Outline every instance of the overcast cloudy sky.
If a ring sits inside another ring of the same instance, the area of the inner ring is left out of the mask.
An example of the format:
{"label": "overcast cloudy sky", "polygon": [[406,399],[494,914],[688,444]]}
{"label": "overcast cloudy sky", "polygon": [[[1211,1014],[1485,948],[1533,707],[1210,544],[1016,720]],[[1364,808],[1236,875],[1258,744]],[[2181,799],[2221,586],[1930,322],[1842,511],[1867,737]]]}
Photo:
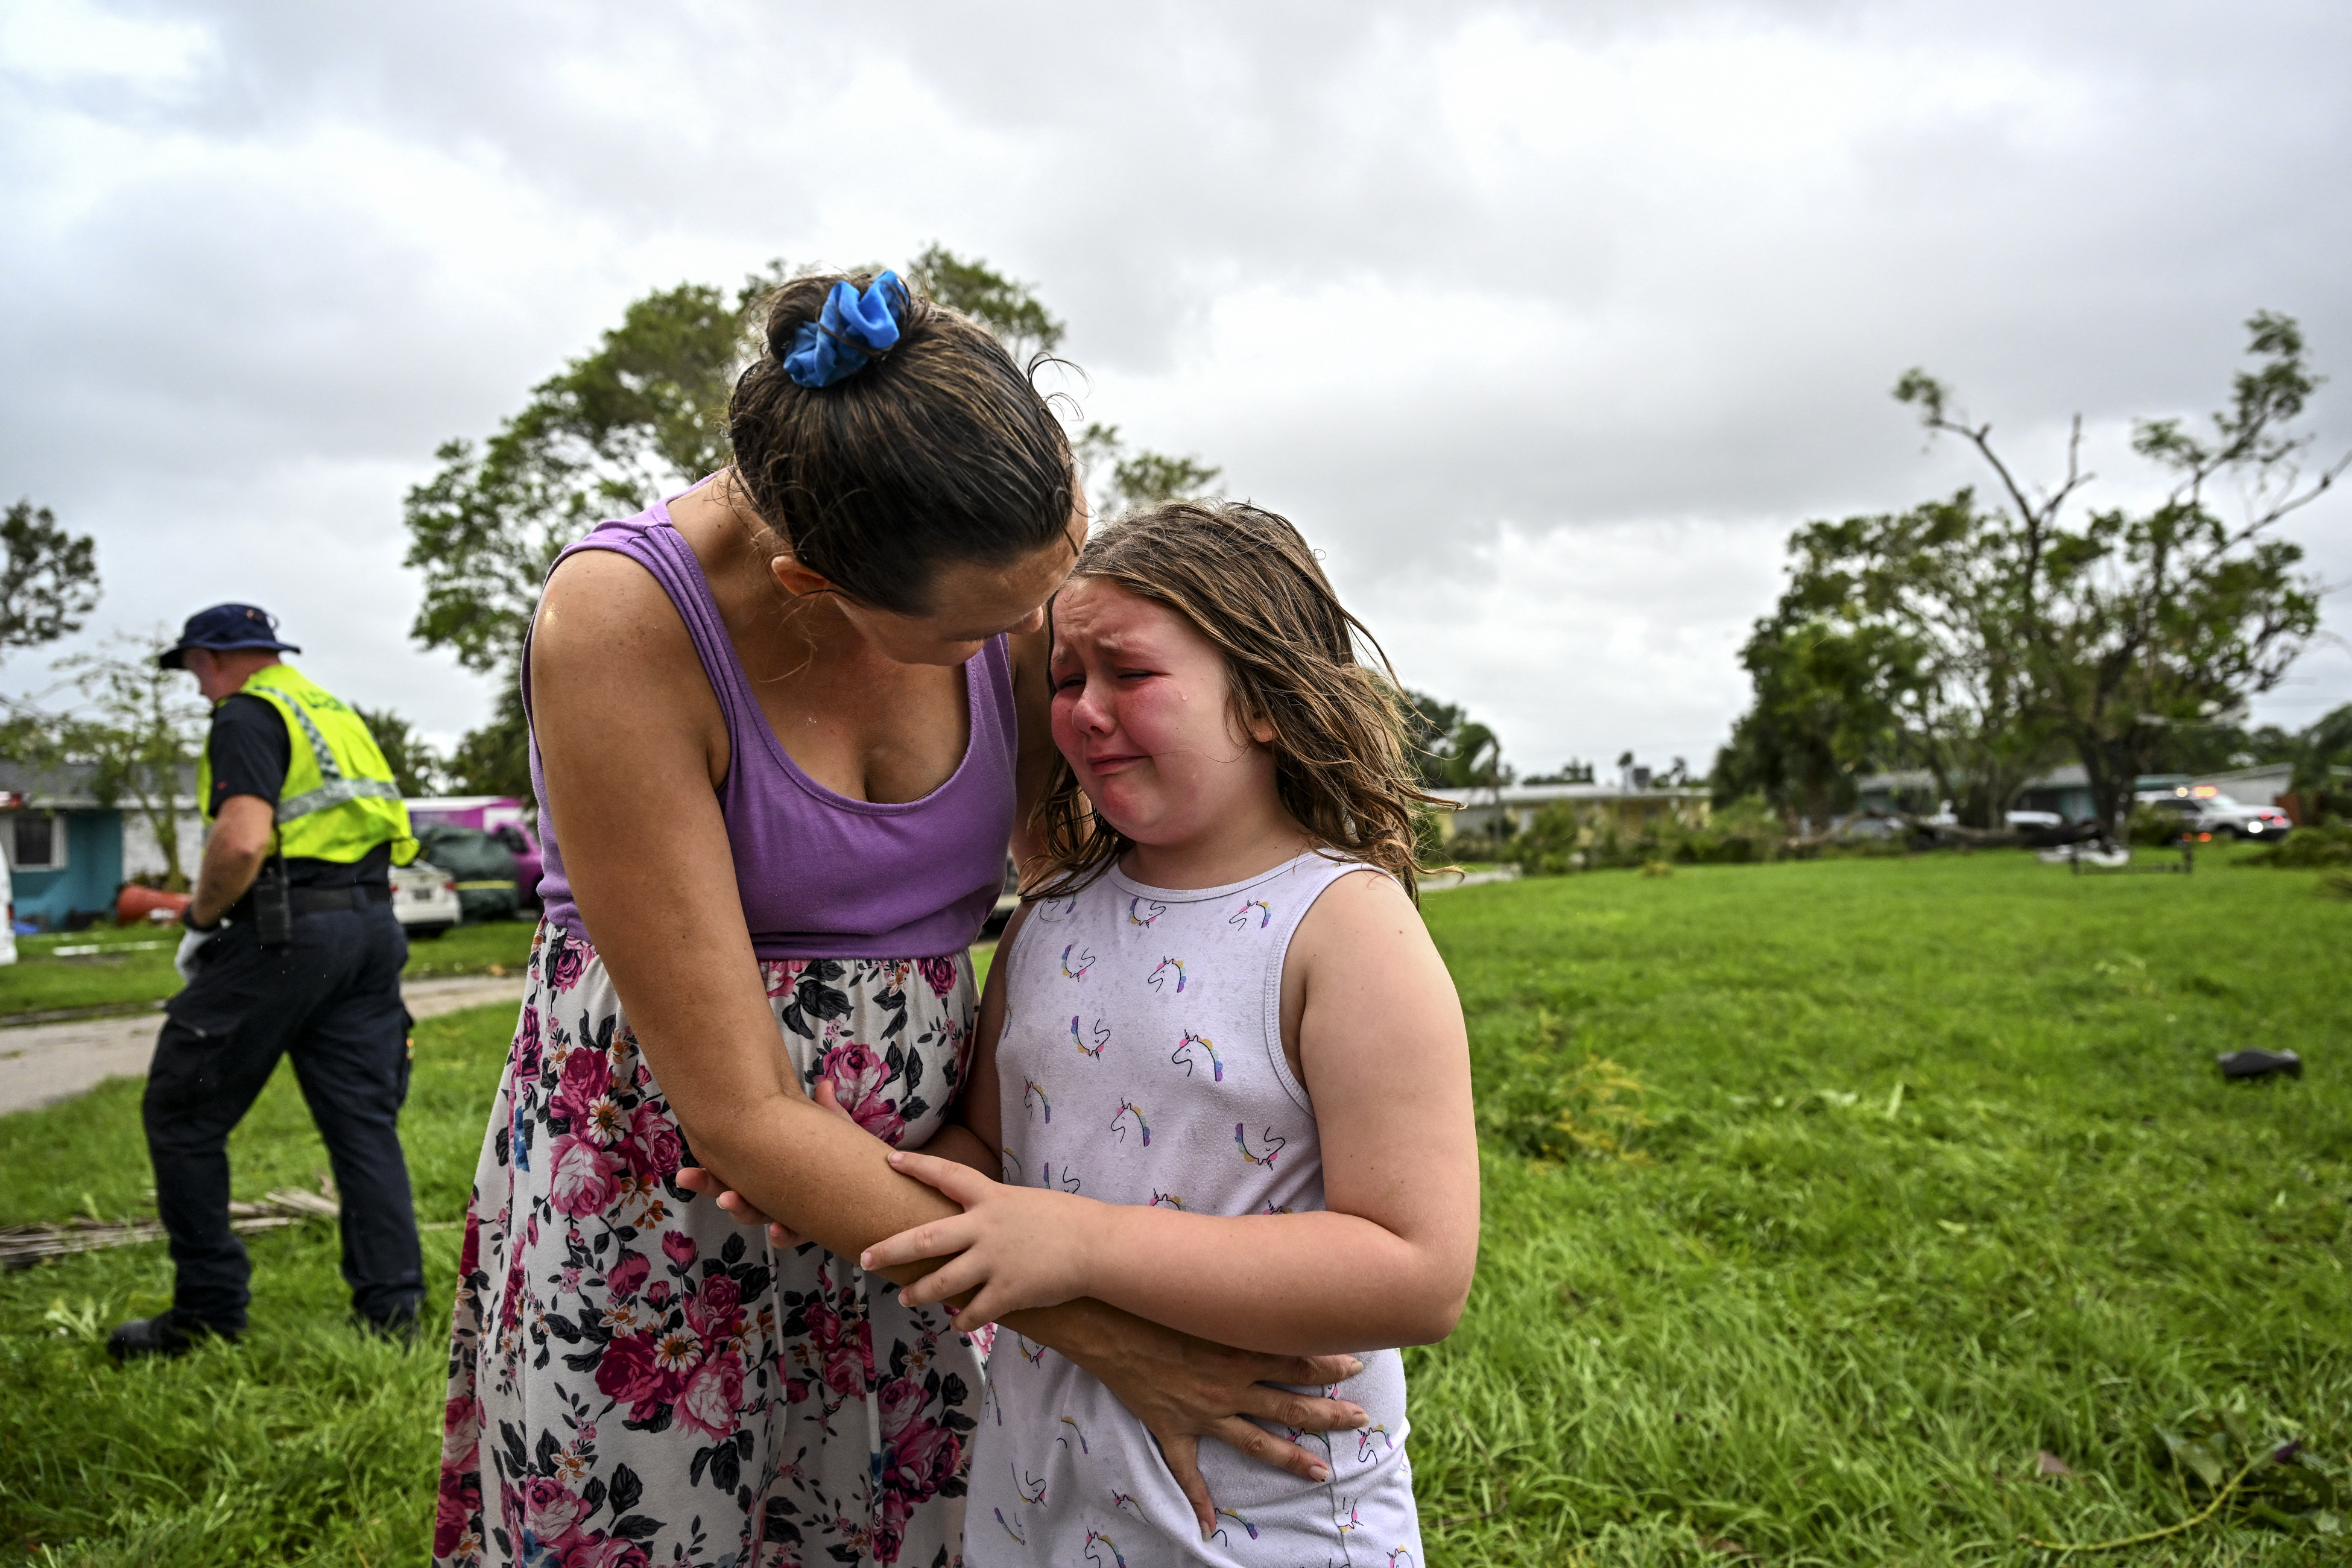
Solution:
{"label": "overcast cloudy sky", "polygon": [[[269,605],[327,685],[451,739],[488,713],[488,685],[406,640],[419,583],[401,567],[400,500],[447,437],[483,435],[650,288],[736,279],[761,264],[907,258],[935,238],[1036,284],[1093,382],[1087,410],[1147,445],[1222,463],[1227,487],[1297,520],[1412,683],[1471,705],[1528,771],[1576,756],[1709,759],[1746,696],[1734,649],[1775,595],[1781,541],[1804,518],[1901,507],[1973,478],[1960,452],[1929,446],[1886,390],[1913,363],[1944,375],[2029,468],[2048,472],[2077,409],[2108,500],[2144,495],[2127,420],[2218,406],[2257,307],[2299,315],[2330,385],[2312,421],[2331,450],[2352,441],[2351,9],[2338,4],[1633,5],[150,5],[13,0],[0,11],[0,486],[97,536],[107,591],[93,629],[144,628],[226,597]],[[2352,653],[2321,645],[2256,714],[2294,725],[2352,697]],[[2294,525],[2328,582],[2352,581],[2352,511],[2333,497]],[[40,663],[20,657],[0,680],[37,685]]]}

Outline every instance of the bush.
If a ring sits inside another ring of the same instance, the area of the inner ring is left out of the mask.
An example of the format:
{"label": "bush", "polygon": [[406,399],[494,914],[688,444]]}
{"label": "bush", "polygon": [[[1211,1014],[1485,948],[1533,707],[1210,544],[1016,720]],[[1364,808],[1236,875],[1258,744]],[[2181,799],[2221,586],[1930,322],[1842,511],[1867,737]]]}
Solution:
{"label": "bush", "polygon": [[2336,822],[2324,826],[2295,828],[2283,840],[2261,853],[2248,857],[2246,862],[2292,869],[2312,869],[2352,866],[2352,825]]}
{"label": "bush", "polygon": [[2180,818],[2169,813],[2160,812],[2150,806],[2141,805],[2133,806],[2126,822],[2126,837],[2131,846],[2145,847],[2175,847],[2179,844],[2183,832]]}
{"label": "bush", "polygon": [[1781,858],[1789,846],[1781,821],[1760,797],[1750,795],[1719,809],[1704,826],[1670,819],[1643,832],[1627,832],[1612,811],[1558,801],[1543,808],[1524,830],[1496,851],[1497,858],[1517,864],[1527,875],[1558,875],[1579,870],[1608,868],[1645,868],[1654,865],[1757,864]]}

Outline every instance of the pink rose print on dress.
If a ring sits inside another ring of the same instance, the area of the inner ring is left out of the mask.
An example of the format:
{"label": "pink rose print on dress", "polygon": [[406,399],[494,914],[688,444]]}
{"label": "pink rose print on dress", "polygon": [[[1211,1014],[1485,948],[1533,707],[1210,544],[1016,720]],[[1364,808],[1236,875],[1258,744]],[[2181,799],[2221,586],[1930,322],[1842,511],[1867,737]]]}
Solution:
{"label": "pink rose print on dress", "polygon": [[544,972],[550,987],[557,993],[568,992],[576,986],[586,967],[588,951],[584,945],[572,940],[559,931],[551,937],[547,952]]}
{"label": "pink rose print on dress", "polygon": [[836,1394],[847,1396],[862,1394],[870,1367],[857,1336],[858,1325],[844,1322],[839,1314],[825,1303],[812,1300],[803,1310],[813,1347],[823,1368],[823,1382]]}
{"label": "pink rose print on dress", "polygon": [[786,959],[762,963],[768,995],[772,998],[789,995],[795,990],[800,975],[807,969],[808,960]]}
{"label": "pink rose print on dress", "polygon": [[549,1104],[552,1115],[568,1120],[573,1132],[586,1132],[588,1120],[596,1102],[605,1097],[611,1086],[610,1062],[604,1051],[584,1044],[574,1049],[564,1064],[560,1085]]}
{"label": "pink rose print on dress", "polygon": [[542,1542],[554,1542],[569,1533],[588,1511],[586,1503],[551,1478],[539,1477],[529,1479],[524,1489],[524,1528]]}
{"label": "pink rose print on dress", "polygon": [[716,1439],[731,1436],[738,1424],[737,1414],[742,1401],[743,1370],[740,1357],[732,1349],[717,1357],[701,1362],[688,1376],[673,1407],[678,1419]]}
{"label": "pink rose print on dress", "polygon": [[650,1261],[644,1254],[631,1253],[624,1256],[606,1275],[607,1288],[614,1301],[625,1301],[634,1297],[643,1286],[650,1271]]}
{"label": "pink rose print on dress", "polygon": [[561,1560],[562,1568],[647,1568],[647,1560],[636,1543],[625,1537],[607,1538],[601,1532],[595,1532],[568,1544]]}
{"label": "pink rose print on dress", "polygon": [[608,1397],[629,1405],[627,1421],[640,1424],[651,1418],[662,1405],[668,1404],[676,1393],[669,1374],[657,1364],[656,1341],[652,1335],[628,1335],[616,1338],[606,1346],[595,1368],[596,1387]]}
{"label": "pink rose print on dress", "polygon": [[928,958],[918,961],[918,967],[936,997],[944,998],[954,989],[957,977],[956,963],[952,958]]}
{"label": "pink rose print on dress", "polygon": [[910,1378],[901,1377],[889,1380],[877,1390],[877,1400],[881,1426],[881,1436],[887,1444],[906,1429],[910,1421],[921,1414],[927,1400],[922,1387]]}
{"label": "pink rose print on dress", "polygon": [[961,1441],[956,1434],[939,1423],[921,1419],[911,1424],[887,1446],[884,1458],[886,1485],[917,1498],[931,1497],[954,1476],[961,1457]]}
{"label": "pink rose print on dress", "polygon": [[895,1146],[903,1135],[906,1123],[893,1104],[882,1096],[889,1076],[887,1063],[870,1046],[850,1041],[826,1051],[821,1068],[821,1076],[833,1081],[838,1101],[861,1129]]}
{"label": "pink rose print on dress", "polygon": [[741,1331],[747,1318],[741,1308],[740,1288],[732,1278],[719,1274],[704,1280],[698,1290],[688,1299],[685,1310],[689,1322],[703,1338],[707,1348],[715,1348],[715,1342],[728,1340]]}
{"label": "pink rose print on dress", "polygon": [[481,1510],[480,1473],[472,1454],[464,1459],[444,1467],[437,1494],[435,1531],[435,1553],[445,1559],[454,1553],[460,1540],[474,1523]]}
{"label": "pink rose print on dress", "polygon": [[657,1105],[642,1103],[634,1113],[624,1150],[633,1173],[651,1179],[666,1179],[675,1174],[684,1162],[684,1144],[676,1124]]}
{"label": "pink rose print on dress", "polygon": [[534,1005],[527,1005],[520,1015],[514,1043],[514,1059],[517,1078],[524,1079],[536,1079],[541,1070],[542,1047],[538,1011]]}
{"label": "pink rose print on dress", "polygon": [[551,1204],[557,1210],[579,1218],[600,1213],[610,1204],[617,1188],[616,1178],[624,1169],[621,1160],[586,1137],[568,1133],[558,1140],[551,1157]]}
{"label": "pink rose print on dress", "polygon": [[662,1239],[663,1250],[676,1267],[682,1269],[691,1266],[697,1258],[697,1246],[692,1238],[677,1230],[666,1231]]}

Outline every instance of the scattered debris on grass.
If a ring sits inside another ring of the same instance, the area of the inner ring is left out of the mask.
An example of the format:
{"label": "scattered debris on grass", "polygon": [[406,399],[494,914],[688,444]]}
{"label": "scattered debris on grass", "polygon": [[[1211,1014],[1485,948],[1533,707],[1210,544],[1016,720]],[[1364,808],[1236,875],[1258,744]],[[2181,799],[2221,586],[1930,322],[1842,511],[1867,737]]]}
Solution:
{"label": "scattered debris on grass", "polygon": [[2303,1070],[2300,1057],[2294,1051],[2247,1048],[2216,1057],[2217,1062],[2223,1075],[2231,1079],[2255,1079],[2282,1073],[2299,1079]]}
{"label": "scattered debris on grass", "polygon": [[2072,1479],[2075,1473],[2066,1462],[2054,1454],[2047,1450],[2040,1450],[2037,1455],[2035,1466],[2037,1475],[2058,1479]]}
{"label": "scattered debris on grass", "polygon": [[[2185,1500],[2193,1506],[2203,1497],[2203,1507],[2177,1523],[2126,1537],[2094,1542],[2057,1542],[2024,1535],[2026,1544],[2060,1554],[2103,1553],[2182,1535],[2229,1512],[2236,1523],[2265,1525],[2294,1535],[2336,1537],[2347,1533],[2352,1499],[2331,1474],[2306,1456],[2299,1437],[2273,1445],[2255,1445],[2244,1410],[2236,1407],[2195,1413],[2174,1428],[2158,1427],[2165,1462],[2179,1474]],[[2054,1458],[2045,1452],[2039,1457],[2038,1468]]]}
{"label": "scattered debris on grass", "polygon": [[[0,1228],[0,1268],[23,1268],[48,1258],[163,1239],[165,1232],[158,1220],[106,1221],[87,1215],[78,1215],[61,1224],[38,1224]],[[231,1229],[244,1234],[278,1228],[314,1219],[336,1219],[341,1210],[333,1199],[289,1188],[271,1190],[259,1203],[231,1203]]]}

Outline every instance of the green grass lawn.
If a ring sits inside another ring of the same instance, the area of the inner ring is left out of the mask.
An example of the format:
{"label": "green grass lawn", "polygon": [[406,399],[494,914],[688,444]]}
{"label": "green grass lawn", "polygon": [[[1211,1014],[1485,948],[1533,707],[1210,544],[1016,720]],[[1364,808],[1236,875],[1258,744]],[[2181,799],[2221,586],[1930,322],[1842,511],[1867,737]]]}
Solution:
{"label": "green grass lawn", "polygon": [[[182,933],[178,928],[103,926],[80,932],[18,938],[18,963],[0,968],[0,1017],[41,1011],[105,1007],[135,1008],[170,996],[181,984],[172,963]],[[484,973],[493,969],[519,970],[527,958],[533,929],[531,921],[507,921],[457,928],[436,939],[413,942],[406,973],[412,977]]]}
{"label": "green grass lawn", "polygon": [[[2352,903],[2315,897],[2312,876],[2201,865],[2196,877],[2079,878],[2007,854],[1601,874],[1447,891],[1427,907],[1468,1009],[1486,1133],[1486,1242],[1469,1315],[1446,1345],[1412,1352],[1415,1463],[1432,1563],[1983,1563],[2053,1561],[2017,1538],[2096,1542],[2165,1527],[2196,1512],[2156,1433],[2194,1413],[2240,1405],[2257,1437],[2299,1437],[2339,1478],[2352,1451],[2352,1283],[2345,1270],[2352,1180]],[[312,1226],[253,1237],[257,1290],[251,1338],[170,1365],[111,1369],[100,1342],[111,1321],[165,1304],[169,1267],[160,1247],[68,1259],[0,1279],[0,1544],[58,1563],[411,1563],[425,1555],[444,1360],[436,1344],[405,1355],[347,1331],[331,1231]],[[148,1179],[130,1084],[0,1122],[0,1222],[139,1209]],[[407,1133],[425,1219],[457,1216],[511,1018],[489,1008],[423,1024]],[[283,1073],[234,1143],[240,1196],[309,1178],[325,1161]],[[2335,1563],[2352,1552],[2224,1519],[2114,1558],[2135,1563]],[[2211,1057],[2242,1045],[2287,1046],[2307,1058],[2303,1080],[2225,1084]],[[428,1279],[446,1301],[458,1235],[427,1235]]]}

